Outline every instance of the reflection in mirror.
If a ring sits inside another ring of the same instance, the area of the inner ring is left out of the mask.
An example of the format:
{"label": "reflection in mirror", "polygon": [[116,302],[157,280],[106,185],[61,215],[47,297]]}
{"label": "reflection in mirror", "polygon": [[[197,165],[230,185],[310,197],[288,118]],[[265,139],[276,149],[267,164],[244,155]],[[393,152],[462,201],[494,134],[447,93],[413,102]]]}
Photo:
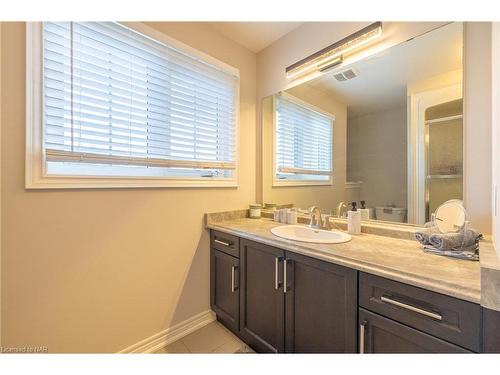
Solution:
{"label": "reflection in mirror", "polygon": [[440,205],[432,215],[433,223],[438,229],[441,233],[452,233],[460,231],[464,228],[466,221],[466,211],[463,205],[461,200],[453,199],[447,201]]}
{"label": "reflection in mirror", "polygon": [[321,76],[264,99],[263,104],[263,180],[262,192],[264,203],[289,204],[305,209],[316,204],[325,213],[345,217],[345,206],[354,201],[363,208],[363,219],[378,220],[421,225],[430,220],[433,212],[443,203],[451,199],[462,199],[463,174],[462,161],[463,134],[462,113],[462,23],[452,23],[349,65],[342,64]]}

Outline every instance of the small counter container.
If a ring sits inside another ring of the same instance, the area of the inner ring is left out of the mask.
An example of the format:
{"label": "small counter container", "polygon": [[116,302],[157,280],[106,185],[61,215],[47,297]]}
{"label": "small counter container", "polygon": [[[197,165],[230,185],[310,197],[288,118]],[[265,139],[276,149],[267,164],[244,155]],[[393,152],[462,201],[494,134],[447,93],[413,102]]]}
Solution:
{"label": "small counter container", "polygon": [[277,208],[277,205],[274,203],[265,203],[264,205],[264,209],[273,210],[274,212]]}
{"label": "small counter container", "polygon": [[249,207],[249,218],[257,219],[261,218],[261,205],[259,204],[250,204]]}

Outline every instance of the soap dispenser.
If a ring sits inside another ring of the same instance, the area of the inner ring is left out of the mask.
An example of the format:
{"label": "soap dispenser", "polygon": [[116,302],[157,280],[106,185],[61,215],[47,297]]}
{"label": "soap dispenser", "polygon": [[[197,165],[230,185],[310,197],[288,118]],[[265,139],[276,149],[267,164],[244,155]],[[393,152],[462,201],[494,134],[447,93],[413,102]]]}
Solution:
{"label": "soap dispenser", "polygon": [[360,211],[357,210],[356,206],[356,202],[352,202],[351,205],[351,210],[348,211],[348,233],[353,234],[360,234],[361,232],[361,215]]}
{"label": "soap dispenser", "polygon": [[359,209],[361,217],[361,220],[369,220],[370,218],[370,211],[369,209],[365,207],[365,201],[363,200],[360,201],[361,207],[360,209]]}

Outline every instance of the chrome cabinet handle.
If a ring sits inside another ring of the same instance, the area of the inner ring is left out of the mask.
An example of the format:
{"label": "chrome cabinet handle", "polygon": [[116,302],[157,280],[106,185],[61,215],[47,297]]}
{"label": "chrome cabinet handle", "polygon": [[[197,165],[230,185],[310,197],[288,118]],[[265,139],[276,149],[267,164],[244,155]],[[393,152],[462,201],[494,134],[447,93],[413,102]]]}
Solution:
{"label": "chrome cabinet handle", "polygon": [[233,292],[233,294],[236,290],[237,289],[235,285],[235,269],[237,268],[236,266],[232,266],[231,269],[231,292]]}
{"label": "chrome cabinet handle", "polygon": [[276,257],[275,258],[275,290],[277,290],[280,288],[279,277],[279,263],[281,259],[282,258]]}
{"label": "chrome cabinet handle", "polygon": [[365,329],[366,321],[364,321],[364,322],[360,324],[359,329],[360,329],[359,340],[359,352],[360,354],[364,354],[365,342]]}
{"label": "chrome cabinet handle", "polygon": [[442,319],[442,315],[424,310],[411,305],[406,304],[389,298],[382,295],[381,299],[382,301],[393,305],[399,307],[409,310],[434,319],[441,321]]}
{"label": "chrome cabinet handle", "polygon": [[283,292],[286,293],[287,291],[287,259],[284,259],[283,262],[284,267],[283,270]]}
{"label": "chrome cabinet handle", "polygon": [[222,245],[227,246],[231,246],[231,244],[227,242],[221,241],[217,239],[214,239],[214,243],[215,242]]}

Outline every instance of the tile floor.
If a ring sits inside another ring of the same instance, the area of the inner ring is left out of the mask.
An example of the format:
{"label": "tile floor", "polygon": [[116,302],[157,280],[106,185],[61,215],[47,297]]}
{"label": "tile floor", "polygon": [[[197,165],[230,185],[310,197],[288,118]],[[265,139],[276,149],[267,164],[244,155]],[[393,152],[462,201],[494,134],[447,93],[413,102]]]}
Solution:
{"label": "tile floor", "polygon": [[173,343],[155,352],[161,354],[168,353],[172,354],[191,353],[249,353],[253,352],[248,346],[232,333],[218,322],[216,321],[209,324]]}

